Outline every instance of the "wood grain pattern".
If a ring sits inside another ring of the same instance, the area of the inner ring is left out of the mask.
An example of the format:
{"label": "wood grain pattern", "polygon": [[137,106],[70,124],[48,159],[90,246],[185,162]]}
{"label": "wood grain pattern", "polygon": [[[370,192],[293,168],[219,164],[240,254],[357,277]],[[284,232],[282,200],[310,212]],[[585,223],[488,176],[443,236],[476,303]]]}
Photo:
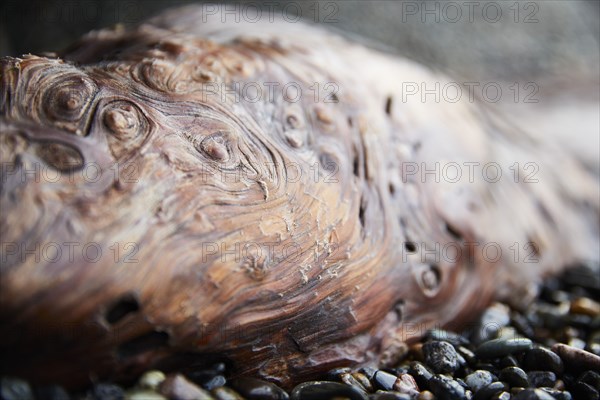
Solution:
{"label": "wood grain pattern", "polygon": [[[405,100],[403,82],[451,82],[423,66],[370,50],[321,29],[300,23],[223,24],[215,17],[201,24],[201,9],[190,7],[168,12],[128,31],[120,27],[90,33],[57,58],[38,57],[2,58],[0,108],[2,177],[0,231],[2,241],[0,339],[4,371],[38,381],[78,386],[97,378],[127,379],[152,366],[190,368],[218,359],[228,360],[235,374],[256,375],[287,386],[337,366],[392,361],[400,345],[434,326],[462,326],[495,297],[518,296],[536,279],[582,260],[598,260],[598,172],[584,167],[572,153],[549,141],[541,141],[464,98],[457,102]],[[493,163],[502,167],[503,178],[494,183],[481,178],[481,169],[469,180],[467,163]],[[434,168],[436,161],[442,168],[452,162],[462,166],[459,180],[422,176],[422,168]],[[537,183],[515,182],[509,166],[535,162]],[[524,246],[535,243],[515,258],[511,245]]]}

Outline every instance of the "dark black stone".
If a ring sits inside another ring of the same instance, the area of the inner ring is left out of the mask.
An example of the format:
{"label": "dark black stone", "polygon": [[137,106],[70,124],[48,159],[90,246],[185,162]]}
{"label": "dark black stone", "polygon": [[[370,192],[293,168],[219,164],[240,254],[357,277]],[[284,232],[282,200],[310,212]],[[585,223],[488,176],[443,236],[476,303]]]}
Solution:
{"label": "dark black stone", "polygon": [[246,399],[253,400],[287,400],[289,397],[285,391],[273,383],[251,378],[238,378],[231,382],[231,386]]}
{"label": "dark black stone", "polygon": [[35,389],[35,393],[36,399],[51,400],[70,400],[70,396],[66,390],[60,386],[54,385],[41,387]]}
{"label": "dark black stone", "polygon": [[395,383],[398,377],[396,376],[384,371],[380,370],[375,373],[374,379],[373,379],[377,387],[384,390],[392,390]]}
{"label": "dark black stone", "polygon": [[569,391],[562,391],[554,389],[548,388],[541,388],[539,389],[551,395],[554,399],[559,400],[572,400],[572,397]]}
{"label": "dark black stone", "polygon": [[455,380],[447,376],[438,374],[432,377],[429,382],[431,391],[438,399],[443,400],[462,400],[466,398],[465,393],[465,389]]}
{"label": "dark black stone", "polygon": [[556,382],[556,376],[553,372],[549,371],[528,371],[528,377],[531,387],[553,387]]}
{"label": "dark black stone", "polygon": [[455,349],[450,343],[442,341],[431,341],[423,344],[422,350],[425,358],[425,362],[437,373],[450,373],[456,371],[460,366],[459,357]]}
{"label": "dark black stone", "polygon": [[455,346],[464,346],[470,343],[468,339],[457,333],[452,332],[440,329],[432,329],[427,332],[425,336],[425,340],[442,341],[447,342]]}
{"label": "dark black stone", "polygon": [[479,323],[472,336],[473,342],[476,344],[487,341],[494,337],[499,330],[508,325],[510,321],[509,309],[504,305],[497,303],[487,308],[480,318]]}
{"label": "dark black stone", "polygon": [[513,396],[513,400],[555,400],[551,395],[539,389],[526,389]]}
{"label": "dark black stone", "polygon": [[396,392],[391,392],[379,391],[374,394],[369,396],[369,400],[410,400],[414,399],[410,395]]}
{"label": "dark black stone", "polygon": [[504,368],[512,366],[519,366],[519,363],[515,357],[511,355],[509,355],[499,360],[498,365],[500,368]]}
{"label": "dark black stone", "polygon": [[476,369],[479,370],[486,370],[490,372],[495,375],[497,371],[497,368],[494,364],[490,363],[482,362],[478,362],[475,366]]}
{"label": "dark black stone", "polygon": [[503,382],[494,382],[477,391],[474,396],[473,400],[488,400],[494,395],[501,392],[505,391],[507,388]]}
{"label": "dark black stone", "polygon": [[466,383],[474,393],[487,386],[493,382],[494,378],[492,374],[488,371],[484,370],[477,370],[470,374],[464,379]]}
{"label": "dark black stone", "polygon": [[196,366],[192,366],[191,370],[185,371],[185,375],[188,379],[201,386],[205,383],[209,381],[213,378],[218,375],[224,375],[226,369],[226,365],[222,362],[218,362],[208,367],[203,367],[199,368]]}
{"label": "dark black stone", "polygon": [[429,389],[429,380],[433,377],[433,373],[426,366],[419,362],[415,361],[410,363],[409,372],[413,377],[421,390]]}
{"label": "dark black stone", "polygon": [[113,384],[104,383],[100,383],[93,386],[89,393],[89,397],[94,400],[124,400],[124,392],[122,388],[118,386]]}
{"label": "dark black stone", "polygon": [[600,397],[598,391],[590,385],[586,383],[582,382],[577,382],[571,386],[570,390],[575,399],[598,400]]}
{"label": "dark black stone", "polygon": [[211,378],[203,383],[202,382],[202,387],[205,389],[210,391],[218,387],[220,387],[224,386],[226,382],[226,378],[222,375],[216,375]]}
{"label": "dark black stone", "polygon": [[470,350],[467,348],[463,346],[458,346],[457,351],[466,361],[469,365],[473,365],[476,363],[477,359],[476,355]]}
{"label": "dark black stone", "polygon": [[531,339],[533,339],[535,335],[535,331],[530,322],[526,317],[519,313],[512,313],[511,318],[512,325],[516,328],[518,332]]}
{"label": "dark black stone", "polygon": [[291,400],[318,400],[338,398],[346,398],[352,400],[368,400],[366,393],[359,391],[352,387],[338,382],[322,381],[313,381],[309,382],[305,382],[298,385],[292,390],[290,397]]}
{"label": "dark black stone", "polygon": [[525,371],[518,367],[508,367],[500,371],[499,378],[501,380],[508,383],[512,387],[529,387],[529,382],[528,377]]}
{"label": "dark black stone", "polygon": [[563,362],[559,356],[551,350],[544,347],[539,346],[531,349],[526,352],[523,361],[524,368],[528,370],[534,370],[551,371],[558,375],[562,374],[564,370]]}
{"label": "dark black stone", "polygon": [[490,400],[509,400],[511,399],[511,395],[509,392],[503,391],[497,393],[491,397],[490,396]]}
{"label": "dark black stone", "polygon": [[344,373],[340,375],[339,380],[343,383],[354,387],[359,390],[366,391],[366,388],[356,379],[349,373]]}
{"label": "dark black stone", "polygon": [[577,314],[569,314],[566,318],[566,323],[570,326],[580,329],[588,329],[591,327],[592,321],[592,317],[587,315]]}
{"label": "dark black stone", "polygon": [[523,352],[532,348],[533,343],[530,339],[522,338],[501,338],[499,339],[490,340],[481,344],[475,352],[477,356],[487,359],[498,358],[517,353]]}
{"label": "dark black stone", "polygon": [[328,379],[335,380],[339,380],[339,378],[342,374],[351,372],[351,369],[346,367],[342,367],[344,368],[338,368],[331,370],[327,373]]}
{"label": "dark black stone", "polygon": [[25,381],[20,379],[8,377],[3,377],[0,381],[0,398],[3,400],[33,400],[34,398],[30,385]]}
{"label": "dark black stone", "polygon": [[580,376],[579,381],[586,383],[596,389],[600,391],[600,374],[594,371],[590,370],[585,372]]}
{"label": "dark black stone", "polygon": [[359,372],[363,373],[369,380],[372,380],[375,374],[378,370],[376,368],[368,367],[364,367],[359,369]]}

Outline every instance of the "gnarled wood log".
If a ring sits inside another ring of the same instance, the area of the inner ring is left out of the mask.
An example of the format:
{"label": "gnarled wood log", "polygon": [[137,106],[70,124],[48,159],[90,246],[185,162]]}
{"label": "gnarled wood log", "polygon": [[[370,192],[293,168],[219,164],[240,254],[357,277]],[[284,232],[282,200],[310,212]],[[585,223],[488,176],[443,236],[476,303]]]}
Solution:
{"label": "gnarled wood log", "polygon": [[2,175],[0,232],[2,237],[0,340],[4,371],[38,381],[78,386],[96,377],[126,379],[149,367],[192,366],[219,358],[228,360],[236,374],[253,374],[288,385],[337,366],[392,361],[400,345],[434,326],[462,326],[496,296],[516,295],[530,283],[565,266],[598,257],[598,172],[583,165],[572,152],[509,124],[469,100],[430,102],[406,95],[403,84],[451,81],[420,65],[370,50],[316,27],[282,22],[231,25],[209,16],[206,23],[196,7],[166,13],[128,31],[121,28],[90,33],[58,58],[27,56],[2,59],[1,122]]}

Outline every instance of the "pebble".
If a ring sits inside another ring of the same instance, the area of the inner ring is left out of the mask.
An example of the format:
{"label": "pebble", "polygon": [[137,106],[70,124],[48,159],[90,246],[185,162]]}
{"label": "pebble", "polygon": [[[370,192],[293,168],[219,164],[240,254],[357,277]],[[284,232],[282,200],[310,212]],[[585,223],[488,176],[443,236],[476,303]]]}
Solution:
{"label": "pebble", "polygon": [[521,391],[513,397],[513,400],[555,400],[551,395],[539,389],[526,389]]}
{"label": "pebble", "polygon": [[433,373],[424,365],[420,362],[416,361],[410,363],[409,370],[408,372],[414,377],[418,385],[421,389],[425,388],[429,388],[429,380],[433,377]]}
{"label": "pebble", "polygon": [[594,342],[592,342],[588,344],[587,349],[590,352],[596,355],[600,356],[600,343]]}
{"label": "pebble", "polygon": [[529,382],[528,377],[525,371],[520,368],[516,367],[507,367],[502,370],[499,375],[499,379],[503,381],[508,383],[512,387],[529,387]]}
{"label": "pebble", "polygon": [[423,344],[422,350],[424,355],[425,361],[436,373],[450,373],[456,371],[460,366],[458,355],[454,347],[450,343],[442,341],[430,341]]}
{"label": "pebble", "polygon": [[583,382],[588,384],[593,387],[597,390],[600,390],[600,374],[596,372],[590,370],[583,373],[579,379],[580,382]]}
{"label": "pebble", "polygon": [[495,303],[488,307],[480,318],[478,326],[473,333],[473,342],[477,344],[489,340],[495,336],[497,332],[509,324],[510,320],[510,311],[509,307],[501,303]]}
{"label": "pebble", "polygon": [[590,326],[591,326],[592,321],[592,317],[588,316],[589,315],[575,314],[571,314],[566,317],[566,323],[570,326],[579,329],[586,329]]}
{"label": "pebble", "polygon": [[417,400],[434,400],[435,398],[435,396],[430,391],[426,390],[424,391],[422,391],[417,398]]}
{"label": "pebble", "polygon": [[[62,387],[57,385],[53,385],[51,386],[46,386],[37,388],[34,390],[36,399],[51,400],[70,400],[70,396],[66,390]],[[0,398],[5,399],[1,395]]]}
{"label": "pebble", "polygon": [[518,361],[514,356],[510,355],[505,357],[504,357],[500,360],[499,365],[500,368],[504,368],[512,366],[519,366],[519,362]]}
{"label": "pebble", "polygon": [[354,372],[356,373],[352,373],[352,375],[355,379],[356,381],[360,383],[363,388],[368,392],[372,392],[373,388],[371,383],[367,376],[362,373],[358,372]]}
{"label": "pebble", "polygon": [[396,376],[384,371],[380,370],[375,373],[374,380],[377,387],[384,390],[392,390],[397,379]]}
{"label": "pebble", "polygon": [[478,370],[466,376],[465,381],[468,386],[475,392],[476,392],[493,382],[494,378],[490,372],[485,370]]}
{"label": "pebble", "polygon": [[531,338],[535,336],[535,331],[528,319],[519,313],[513,313],[511,316],[511,320],[512,324],[519,332],[527,337]]}
{"label": "pebble", "polygon": [[563,277],[563,279],[567,284],[575,286],[579,286],[590,289],[595,290],[600,290],[600,277],[597,271],[597,263],[595,266],[591,265],[583,265],[567,270]]}
{"label": "pebble", "polygon": [[369,397],[370,400],[411,400],[414,398],[413,397],[407,394],[400,393],[396,392],[377,391],[375,394]]}
{"label": "pebble", "polygon": [[465,397],[465,389],[455,380],[445,375],[437,374],[432,377],[429,382],[431,391],[436,397],[436,399],[445,400],[463,400]]}
{"label": "pebble", "polygon": [[347,367],[342,367],[344,368],[337,368],[330,370],[327,374],[327,376],[331,379],[339,379],[339,377],[343,374],[352,372],[351,371],[351,369]]}
{"label": "pebble", "polygon": [[556,376],[553,372],[549,371],[531,371],[527,374],[531,386],[536,387],[553,387],[556,382]]}
{"label": "pebble", "polygon": [[503,339],[495,339],[482,343],[476,350],[476,355],[482,358],[487,358],[487,359],[503,357],[512,354],[523,352],[532,348],[533,342],[529,339],[523,338]]}
{"label": "pebble", "polygon": [[576,382],[572,387],[571,391],[573,395],[576,399],[595,400],[599,400],[599,392],[590,385],[586,383],[582,382]]}
{"label": "pebble", "polygon": [[465,359],[467,363],[471,365],[475,363],[476,361],[476,356],[472,351],[467,348],[463,346],[459,346],[456,351]]}
{"label": "pebble", "polygon": [[419,392],[419,388],[414,378],[410,374],[404,373],[400,374],[393,387],[393,389],[401,393],[411,395],[417,395]]}
{"label": "pebble", "polygon": [[511,399],[511,395],[509,392],[503,391],[498,393],[497,393],[490,398],[490,400],[509,400]]}
{"label": "pebble", "polygon": [[549,394],[556,400],[572,400],[572,396],[571,396],[570,392],[552,389],[550,388],[541,388],[539,389]]}
{"label": "pebble", "polygon": [[238,378],[232,382],[232,387],[245,398],[251,400],[286,400],[290,397],[285,391],[278,386],[272,383],[252,378]]}
{"label": "pebble", "polygon": [[494,372],[496,369],[495,365],[491,363],[482,362],[478,362],[475,366],[476,369],[481,370],[486,370],[492,372]]}
{"label": "pebble", "polygon": [[579,298],[571,302],[570,311],[575,314],[581,314],[593,317],[600,315],[600,303],[599,303],[589,298],[582,297],[584,298]]}
{"label": "pebble", "polygon": [[555,353],[549,349],[539,346],[538,346],[526,351],[523,363],[524,367],[529,370],[538,370],[551,371],[559,375],[563,374],[564,367],[561,358]]}
{"label": "pebble", "polygon": [[125,396],[123,389],[117,385],[105,383],[100,383],[93,386],[93,387],[89,393],[89,397],[94,400],[124,400]]}
{"label": "pebble", "polygon": [[25,381],[15,378],[7,377],[3,377],[0,381],[0,397],[4,400],[33,400],[34,398],[33,393],[29,384]]}
{"label": "pebble", "polygon": [[317,400],[339,398],[346,398],[350,400],[368,400],[368,396],[364,393],[350,386],[336,382],[324,381],[312,381],[299,384],[293,389],[290,396],[291,400]]}
{"label": "pebble", "polygon": [[378,370],[376,368],[368,367],[363,367],[359,369],[359,373],[362,373],[365,377],[366,375],[367,379],[372,380],[375,374]]}
{"label": "pebble", "polygon": [[159,393],[168,398],[175,398],[179,400],[212,400],[211,394],[207,391],[199,387],[195,384],[186,379],[183,375],[180,374],[168,375],[165,380],[158,386]]}
{"label": "pebble", "polygon": [[507,388],[503,382],[493,382],[481,389],[475,393],[474,400],[487,400],[496,394],[502,392],[504,392]]}
{"label": "pebble", "polygon": [[226,380],[224,376],[222,375],[216,375],[202,384],[202,387],[207,390],[210,391],[218,387],[224,386],[226,384]]}
{"label": "pebble", "polygon": [[427,340],[442,341],[447,342],[455,346],[463,346],[469,344],[469,340],[457,333],[452,332],[441,329],[432,329],[426,332],[425,339]]}
{"label": "pebble", "polygon": [[600,370],[600,357],[590,352],[560,343],[557,343],[552,346],[551,350],[559,355],[564,362],[573,366],[592,369],[596,370]]}
{"label": "pebble", "polygon": [[217,375],[223,375],[226,370],[226,366],[223,362],[213,364],[210,367],[199,369],[194,368],[192,371],[186,371],[186,377],[190,380],[199,385],[201,385],[210,380]]}
{"label": "pebble", "polygon": [[577,349],[584,350],[585,350],[586,346],[586,343],[582,339],[575,337],[573,338],[572,338],[568,341],[567,345]]}
{"label": "pebble", "polygon": [[131,391],[128,391],[125,395],[125,400],[168,400],[167,398],[160,394],[154,391],[146,389],[135,389]]}
{"label": "pebble", "polygon": [[158,388],[158,386],[167,378],[163,372],[155,370],[151,370],[143,374],[139,381],[139,387],[154,390]]}
{"label": "pebble", "polygon": [[221,386],[223,387],[218,387],[213,390],[212,393],[218,400],[244,400],[244,398],[238,393],[234,390],[228,387],[225,387]]}
{"label": "pebble", "polygon": [[366,392],[366,388],[357,380],[356,380],[352,374],[346,372],[340,375],[339,378],[340,379],[342,383],[352,386],[359,390],[364,391]]}

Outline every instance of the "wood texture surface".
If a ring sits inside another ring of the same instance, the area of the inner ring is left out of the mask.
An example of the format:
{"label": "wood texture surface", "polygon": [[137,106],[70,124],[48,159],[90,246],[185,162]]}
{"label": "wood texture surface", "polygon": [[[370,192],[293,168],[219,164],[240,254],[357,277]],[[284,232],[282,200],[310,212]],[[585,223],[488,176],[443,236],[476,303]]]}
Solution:
{"label": "wood texture surface", "polygon": [[[598,261],[599,173],[581,163],[575,153],[537,135],[465,97],[455,102],[406,96],[406,83],[447,84],[451,79],[412,62],[373,51],[319,28],[300,23],[222,24],[218,18],[202,16],[199,7],[171,11],[129,30],[120,27],[90,33],[55,59],[31,55],[1,59],[0,133],[2,170],[0,232],[2,239],[0,334],[3,372],[76,387],[95,379],[128,379],[151,367],[192,369],[220,358],[228,361],[235,374],[256,375],[288,386],[337,366],[392,362],[403,344],[434,326],[462,327],[495,297],[520,297],[536,279],[581,261]],[[492,162],[501,167],[502,177],[494,182],[495,170],[481,171]],[[527,162],[535,166],[535,180],[527,181]],[[459,164],[460,179],[448,167]],[[515,180],[514,164],[519,163],[520,173]]]}

